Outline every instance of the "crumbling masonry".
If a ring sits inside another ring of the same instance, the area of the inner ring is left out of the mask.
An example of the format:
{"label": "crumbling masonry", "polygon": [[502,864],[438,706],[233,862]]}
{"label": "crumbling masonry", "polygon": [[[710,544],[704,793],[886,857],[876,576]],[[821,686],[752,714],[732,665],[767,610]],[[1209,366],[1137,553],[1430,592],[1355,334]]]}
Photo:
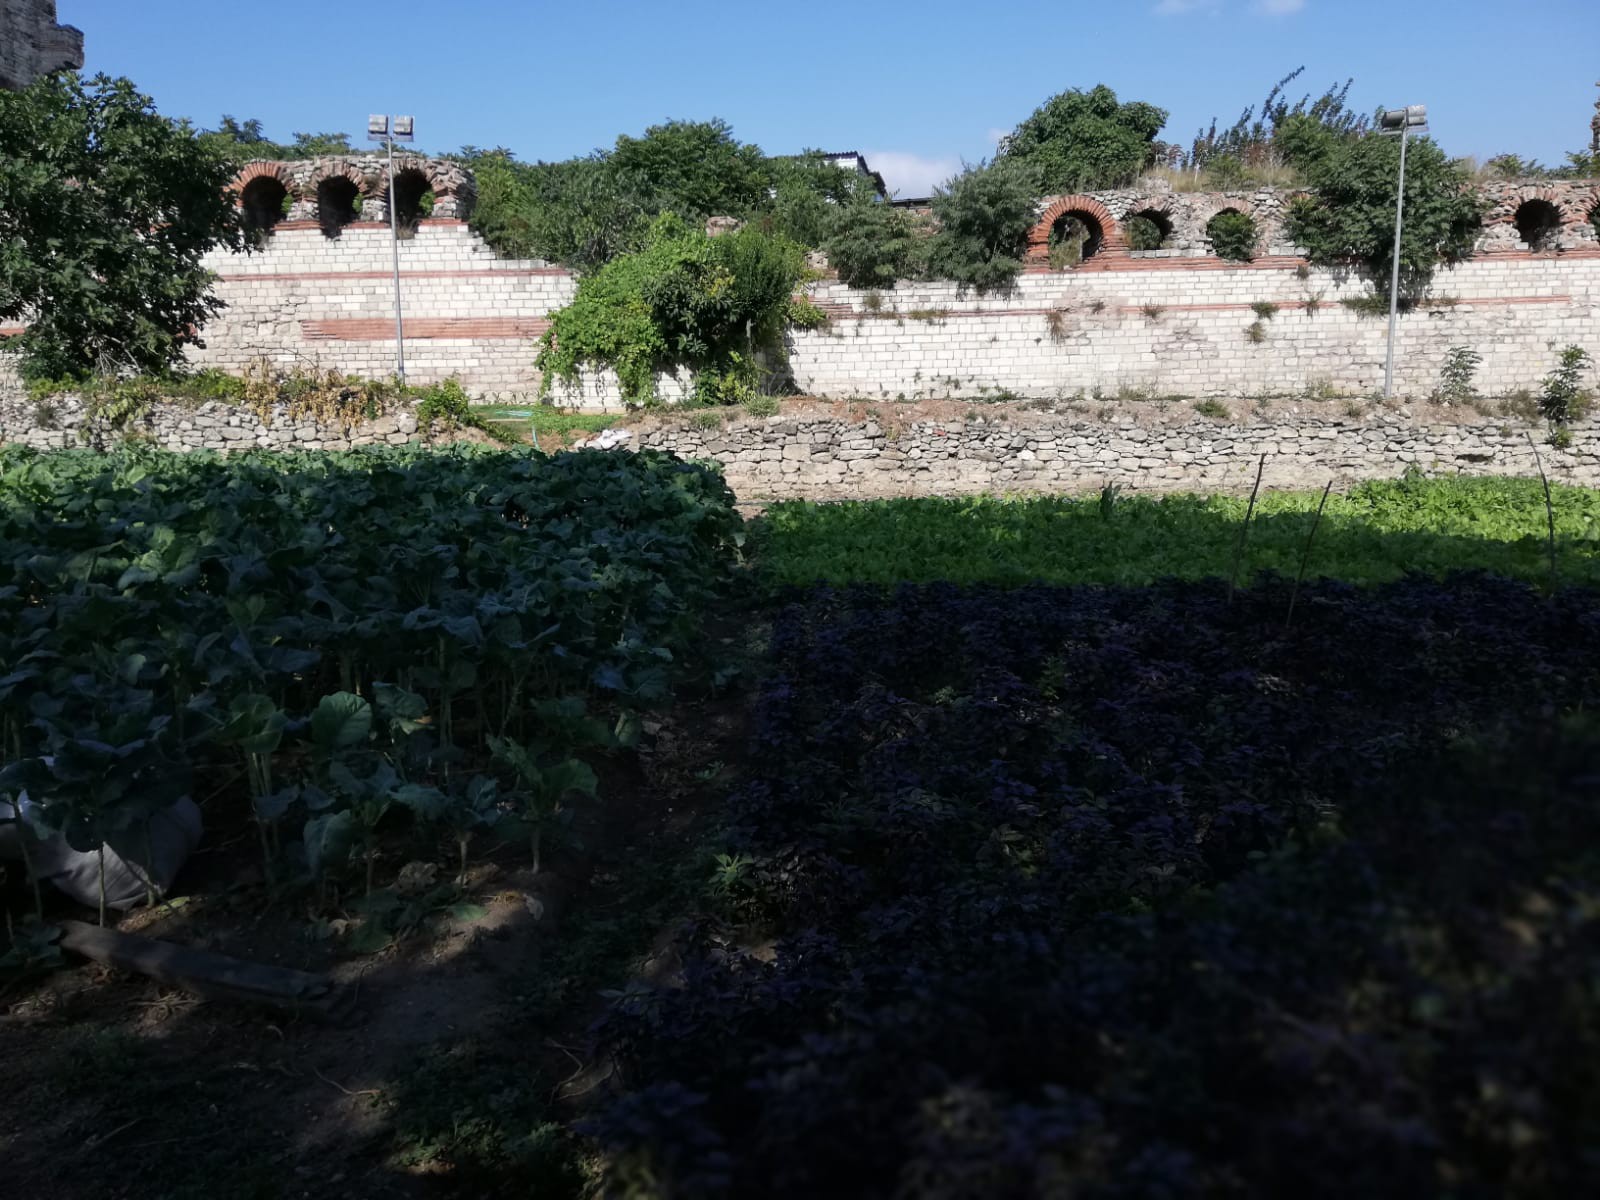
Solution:
{"label": "crumbling masonry", "polygon": [[0,0],[0,89],[18,90],[26,87],[40,77],[53,71],[65,69],[80,70],[84,63],[83,34],[74,27],[58,24],[55,0]]}

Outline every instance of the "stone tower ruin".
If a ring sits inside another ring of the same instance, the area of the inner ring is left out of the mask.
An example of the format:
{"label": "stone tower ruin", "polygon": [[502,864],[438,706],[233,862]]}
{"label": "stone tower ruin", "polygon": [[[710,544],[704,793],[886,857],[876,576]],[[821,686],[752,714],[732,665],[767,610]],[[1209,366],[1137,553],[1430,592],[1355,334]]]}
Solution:
{"label": "stone tower ruin", "polygon": [[73,27],[58,24],[55,0],[0,0],[0,88],[16,90],[26,87],[39,77],[55,70],[81,68],[84,61],[82,32]]}

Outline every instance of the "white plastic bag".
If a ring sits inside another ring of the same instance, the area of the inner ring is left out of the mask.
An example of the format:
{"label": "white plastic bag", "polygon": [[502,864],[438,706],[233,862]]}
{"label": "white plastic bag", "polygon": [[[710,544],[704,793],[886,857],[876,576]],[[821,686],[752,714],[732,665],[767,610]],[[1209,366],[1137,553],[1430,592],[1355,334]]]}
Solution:
{"label": "white plastic bag", "polygon": [[[151,892],[161,898],[200,842],[204,825],[199,807],[186,796],[150,820],[148,839],[142,829],[129,832],[104,848],[105,900],[107,907],[125,911],[145,901]],[[59,834],[29,839],[28,854],[35,874],[82,904],[97,908],[101,893],[101,855],[95,851],[74,851]],[[0,825],[0,856],[20,860],[22,830],[14,823]],[[25,821],[32,807],[24,794],[20,797]]]}

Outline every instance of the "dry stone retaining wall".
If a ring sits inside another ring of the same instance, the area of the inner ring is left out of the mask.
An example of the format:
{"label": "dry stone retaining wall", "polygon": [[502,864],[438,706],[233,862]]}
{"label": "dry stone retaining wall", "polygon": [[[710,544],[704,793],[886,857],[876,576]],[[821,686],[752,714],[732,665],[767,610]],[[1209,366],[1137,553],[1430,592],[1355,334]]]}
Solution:
{"label": "dry stone retaining wall", "polygon": [[200,449],[344,450],[363,445],[407,443],[419,434],[415,413],[404,408],[348,428],[292,418],[286,406],[276,406],[265,423],[254,410],[217,401],[191,405],[176,403],[154,405],[123,430],[112,429],[102,420],[91,418],[85,401],[74,395],[59,395],[37,402],[14,391],[0,391],[0,442],[49,449],[107,445],[130,435],[164,448],[182,451]]}
{"label": "dry stone retaining wall", "polygon": [[[625,445],[666,449],[687,458],[715,460],[723,466],[729,484],[743,500],[810,499],[1003,492],[1082,492],[1111,484],[1139,491],[1249,491],[1261,455],[1267,455],[1264,485],[1271,488],[1319,488],[1327,482],[1396,477],[1412,465],[1430,474],[1535,475],[1537,468],[1527,426],[1493,421],[1456,425],[1414,425],[1397,416],[1367,425],[1319,418],[1238,425],[1198,419],[1156,428],[1031,414],[1025,417],[920,422],[898,430],[878,421],[772,418],[704,430],[685,425],[634,431]],[[1552,480],[1600,486],[1600,422],[1573,426],[1573,445],[1565,451],[1541,444],[1539,451]]]}

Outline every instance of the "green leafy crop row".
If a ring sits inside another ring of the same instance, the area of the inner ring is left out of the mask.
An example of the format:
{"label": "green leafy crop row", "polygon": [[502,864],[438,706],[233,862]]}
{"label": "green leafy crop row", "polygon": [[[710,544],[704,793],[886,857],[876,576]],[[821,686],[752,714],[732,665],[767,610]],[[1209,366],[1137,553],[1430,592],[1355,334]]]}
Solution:
{"label": "green leafy crop row", "polygon": [[[841,504],[783,503],[768,510],[759,538],[761,564],[767,577],[778,584],[932,582],[1021,584],[1025,582],[1142,584],[1165,577],[1198,578],[1229,575],[1247,502],[1244,498],[1217,496],[1123,497],[1110,489],[1099,498],[907,499]],[[1308,574],[1368,583],[1396,578],[1411,570],[1432,573],[1477,568],[1541,582],[1549,576],[1547,528],[1542,488],[1536,479],[1412,480],[1365,484],[1331,498],[1311,546]],[[1319,494],[1273,493],[1259,498],[1242,568],[1296,575],[1316,518]],[[1553,493],[1559,574],[1568,581],[1600,581],[1600,491],[1557,486]]]}
{"label": "green leafy crop row", "polygon": [[731,494],[716,474],[658,453],[561,455],[454,448],[440,453],[404,448],[333,454],[176,455],[128,448],[108,455],[0,449],[0,821],[24,821],[19,791],[40,802],[26,822],[87,852],[105,843],[137,853],[151,817],[188,790],[196,771],[242,770],[271,878],[337,879],[353,859],[371,869],[378,824],[398,809],[455,840],[464,861],[474,831],[503,821],[519,825],[537,857],[542,834],[597,783],[583,756],[633,739],[641,710],[663,699],[698,629],[700,609],[730,579],[742,533]]}

